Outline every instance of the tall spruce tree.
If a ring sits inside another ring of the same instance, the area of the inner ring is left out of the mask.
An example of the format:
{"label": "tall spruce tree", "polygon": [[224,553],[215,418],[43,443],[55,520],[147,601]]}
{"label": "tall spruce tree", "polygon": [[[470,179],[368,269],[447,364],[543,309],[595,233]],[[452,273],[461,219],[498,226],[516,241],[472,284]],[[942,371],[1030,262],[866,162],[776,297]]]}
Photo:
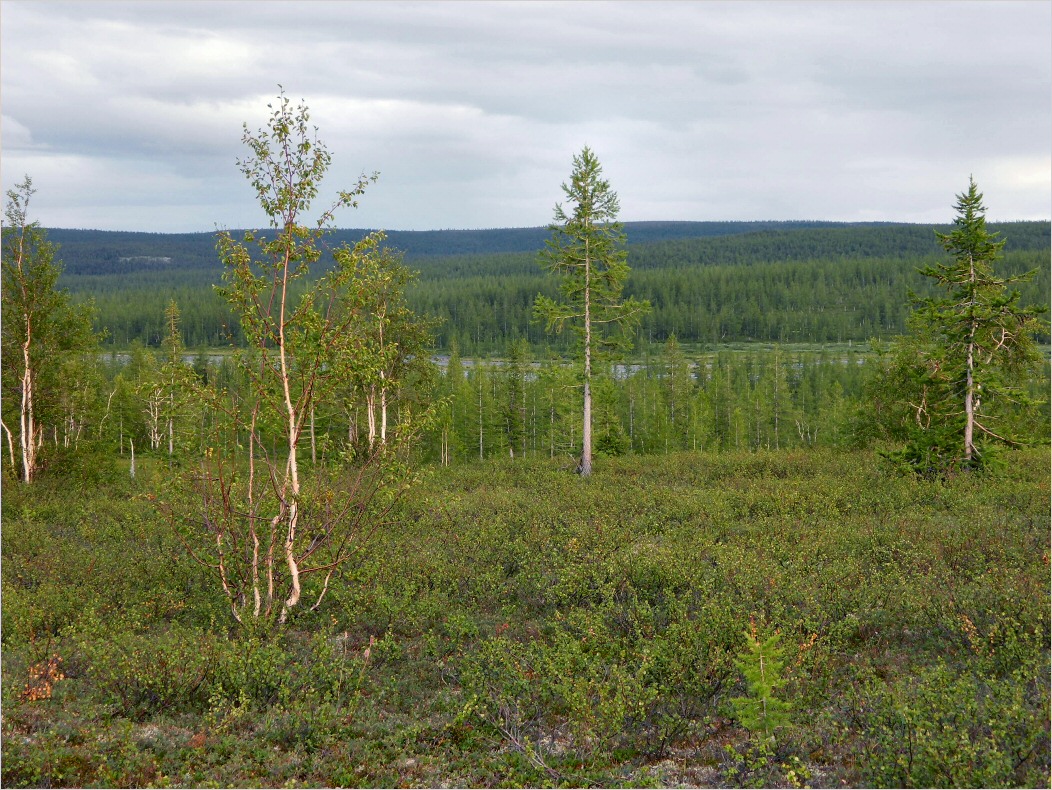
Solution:
{"label": "tall spruce tree", "polygon": [[941,474],[956,468],[971,469],[986,465],[988,447],[994,444],[1020,445],[1027,438],[1012,427],[1010,415],[1034,404],[1027,397],[1025,384],[1040,362],[1033,336],[1043,328],[1042,308],[1020,305],[1021,294],[1008,286],[1031,279],[1035,271],[1008,278],[995,276],[994,267],[1006,242],[987,230],[983,197],[972,178],[967,191],[957,196],[955,225],[951,233],[935,233],[952,260],[920,269],[947,293],[918,300],[911,323],[912,333],[891,356],[898,368],[886,380],[899,382],[899,403],[907,393],[903,411],[909,425],[907,445],[896,457],[919,472]]}
{"label": "tall spruce tree", "polygon": [[[618,196],[601,176],[602,168],[595,154],[586,146],[574,160],[570,184],[563,183],[562,188],[571,206],[569,212],[560,204],[556,204],[552,235],[542,256],[542,263],[548,271],[558,276],[564,301],[559,302],[539,294],[534,303],[535,317],[545,321],[548,331],[561,331],[568,322],[580,336],[582,347],[583,377],[582,452],[579,469],[582,476],[590,476],[592,469],[592,358],[602,345],[618,345],[626,350],[630,345],[627,330],[651,310],[649,302],[622,298],[622,291],[629,272],[623,227],[616,220],[620,208]],[[620,342],[609,340],[603,330],[612,323],[622,328]]]}

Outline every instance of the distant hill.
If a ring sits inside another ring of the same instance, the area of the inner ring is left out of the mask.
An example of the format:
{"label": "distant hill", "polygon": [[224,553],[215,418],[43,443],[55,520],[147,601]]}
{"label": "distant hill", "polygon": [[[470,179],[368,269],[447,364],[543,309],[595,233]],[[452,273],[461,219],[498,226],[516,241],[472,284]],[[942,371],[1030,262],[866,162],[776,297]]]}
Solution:
{"label": "distant hill", "polygon": [[[49,238],[61,246],[60,255],[68,275],[126,274],[165,268],[213,269],[218,267],[214,233],[169,234],[65,229],[48,229]],[[627,222],[625,228],[629,244],[633,246],[750,234],[762,245],[778,247],[778,240],[805,239],[796,235],[801,231],[839,230],[844,239],[855,231],[864,229],[874,241],[900,245],[905,237],[914,247],[917,241],[930,248],[935,244],[931,226],[887,223],[842,223],[817,221],[719,222]],[[532,252],[540,251],[551,234],[546,227],[474,230],[388,231],[388,245],[405,253],[407,262],[423,258]],[[1048,244],[1047,223],[1012,223],[1007,234],[1016,249],[1030,248],[1030,242]],[[370,231],[362,229],[341,229],[333,232],[328,239],[329,245],[352,244]],[[1045,228],[1043,240],[1039,239],[1041,226]]]}
{"label": "distant hill", "polygon": [[[625,293],[650,300],[655,310],[643,323],[641,337],[660,341],[674,332],[682,341],[713,343],[749,340],[819,342],[860,341],[897,334],[905,329],[910,293],[928,294],[933,286],[917,269],[946,257],[930,225],[876,223],[786,222],[626,222],[630,274]],[[78,299],[93,299],[98,309],[98,327],[107,329],[109,342],[122,347],[136,339],[155,346],[163,336],[165,304],[174,298],[182,310],[184,342],[191,347],[225,345],[230,334],[240,343],[239,325],[213,287],[220,279],[222,267],[214,247],[214,234],[153,234],[54,229],[49,232],[66,267],[60,283]],[[539,350],[547,346],[566,352],[573,337],[548,335],[532,319],[532,306],[538,293],[556,298],[558,283],[543,271],[537,256],[550,234],[546,228],[390,232],[389,245],[405,252],[407,265],[420,275],[407,294],[412,309],[442,319],[435,333],[437,348],[448,349],[455,339],[464,353],[501,353],[509,341],[524,337]],[[1036,269],[1034,280],[1020,285],[1025,303],[1048,306],[1052,226],[1048,221],[990,224],[1008,240],[1000,272],[1009,276]],[[327,239],[332,246],[361,239],[366,230],[339,230]]]}

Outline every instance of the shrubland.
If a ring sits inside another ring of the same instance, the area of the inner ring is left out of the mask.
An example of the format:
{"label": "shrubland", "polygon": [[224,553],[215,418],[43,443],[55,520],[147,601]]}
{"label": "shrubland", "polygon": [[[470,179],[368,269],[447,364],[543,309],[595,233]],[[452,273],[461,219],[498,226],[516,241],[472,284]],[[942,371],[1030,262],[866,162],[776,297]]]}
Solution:
{"label": "shrubland", "polygon": [[318,611],[295,610],[284,628],[236,625],[207,570],[191,562],[157,506],[176,460],[142,457],[135,480],[108,454],[45,471],[33,486],[4,485],[3,574],[3,783],[7,786],[844,786],[1048,786],[1049,769],[1049,454],[1045,449],[1009,450],[1000,475],[963,474],[932,480],[890,473],[874,452],[822,449],[600,458],[590,479],[569,475],[557,459],[515,459],[432,469],[399,505],[393,520],[339,575]]}

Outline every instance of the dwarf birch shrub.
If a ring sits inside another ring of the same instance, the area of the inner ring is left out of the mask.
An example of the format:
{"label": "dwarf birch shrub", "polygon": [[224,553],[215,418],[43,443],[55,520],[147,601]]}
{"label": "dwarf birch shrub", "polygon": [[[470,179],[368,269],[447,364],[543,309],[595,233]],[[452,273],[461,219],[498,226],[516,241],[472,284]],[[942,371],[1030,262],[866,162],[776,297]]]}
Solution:
{"label": "dwarf birch shrub", "polygon": [[904,678],[888,685],[871,684],[864,692],[862,775],[868,785],[898,787],[961,787],[1046,786],[1048,781],[1049,739],[1047,726],[1049,713],[1049,668],[1047,657],[1041,662],[1022,667],[1003,679],[956,669],[942,663],[922,670],[915,678]]}

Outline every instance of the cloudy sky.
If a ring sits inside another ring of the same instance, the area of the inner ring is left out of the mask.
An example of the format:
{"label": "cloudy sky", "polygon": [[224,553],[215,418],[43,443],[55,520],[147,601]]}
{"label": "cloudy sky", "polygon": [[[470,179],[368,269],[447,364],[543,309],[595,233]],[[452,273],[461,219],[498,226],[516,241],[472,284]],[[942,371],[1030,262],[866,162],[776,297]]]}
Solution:
{"label": "cloudy sky", "polygon": [[242,124],[259,129],[281,84],[290,98],[305,101],[334,158],[327,193],[353,185],[362,171],[381,173],[356,210],[338,216],[338,226],[408,230],[547,225],[577,151],[589,144],[621,199],[621,220],[835,220],[950,221],[953,202],[972,174],[985,194],[990,219],[1048,219],[1052,210],[1052,6],[1045,0],[1021,2],[480,2],[55,2],[3,0],[0,4],[0,173],[5,191],[29,173],[36,188],[31,214],[45,226],[176,232],[266,224],[235,162],[243,153]]}

